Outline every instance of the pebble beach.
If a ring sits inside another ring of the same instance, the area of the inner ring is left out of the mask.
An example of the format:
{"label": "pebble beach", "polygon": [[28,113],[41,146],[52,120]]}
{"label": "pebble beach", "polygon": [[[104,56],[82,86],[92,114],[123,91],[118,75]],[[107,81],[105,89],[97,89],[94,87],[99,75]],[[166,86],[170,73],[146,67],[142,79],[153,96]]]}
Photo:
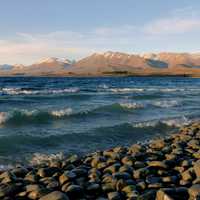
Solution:
{"label": "pebble beach", "polygon": [[200,199],[200,123],[196,122],[183,127],[178,132],[163,138],[157,138],[145,144],[134,144],[129,147],[118,146],[114,148],[102,151],[98,151],[84,156],[73,155],[62,160],[55,160],[32,166],[17,166],[8,170],[2,170],[0,174],[0,199],[5,200],[26,200],[30,199],[35,200],[87,200],[155,200],[187,200]]}

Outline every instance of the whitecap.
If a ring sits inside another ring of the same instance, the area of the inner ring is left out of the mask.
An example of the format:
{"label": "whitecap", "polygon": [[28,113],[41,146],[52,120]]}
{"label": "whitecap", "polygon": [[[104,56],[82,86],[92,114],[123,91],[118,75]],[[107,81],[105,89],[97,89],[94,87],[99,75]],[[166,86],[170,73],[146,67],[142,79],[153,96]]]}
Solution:
{"label": "whitecap", "polygon": [[142,92],[145,90],[142,88],[109,88],[108,92],[109,91],[116,93],[121,93],[136,92]]}
{"label": "whitecap", "polygon": [[165,100],[161,101],[156,101],[152,103],[152,105],[157,107],[166,108],[175,107],[179,105],[179,102],[175,100]]}
{"label": "whitecap", "polygon": [[187,118],[188,117],[182,116],[184,117],[171,119],[162,120],[162,124],[163,123],[169,126],[180,127],[187,125],[188,125],[193,121]]}
{"label": "whitecap", "polygon": [[161,124],[163,124],[171,127],[175,127],[179,128],[183,126],[188,125],[193,121],[187,118],[188,117],[182,116],[184,117],[176,118],[172,118],[166,119],[156,120],[141,122],[131,125],[135,128],[142,128],[155,127]]}
{"label": "whitecap", "polygon": [[74,87],[72,88],[57,89],[41,90],[32,90],[17,88],[3,88],[1,89],[1,93],[11,95],[31,95],[42,94],[40,95],[45,94],[59,94],[72,93],[76,93],[80,91],[80,89],[76,87]]}
{"label": "whitecap", "polygon": [[59,118],[64,116],[68,116],[72,114],[72,109],[70,108],[65,108],[67,109],[57,110],[51,111],[51,115],[52,115]]}
{"label": "whitecap", "polygon": [[180,91],[178,92],[182,91],[185,91],[185,89],[181,88],[164,88],[159,90],[162,92],[175,92]]}
{"label": "whitecap", "polygon": [[110,88],[105,84],[101,84],[100,86],[99,84],[99,88],[106,89]]}
{"label": "whitecap", "polygon": [[4,124],[11,116],[10,113],[4,112],[0,112],[0,124]]}
{"label": "whitecap", "polygon": [[133,125],[134,128],[140,128],[151,127],[155,127],[158,123],[158,121],[146,121],[144,122],[140,122]]}
{"label": "whitecap", "polygon": [[144,106],[144,105],[133,102],[134,103],[120,103],[120,106],[127,109],[137,109],[145,107]]}

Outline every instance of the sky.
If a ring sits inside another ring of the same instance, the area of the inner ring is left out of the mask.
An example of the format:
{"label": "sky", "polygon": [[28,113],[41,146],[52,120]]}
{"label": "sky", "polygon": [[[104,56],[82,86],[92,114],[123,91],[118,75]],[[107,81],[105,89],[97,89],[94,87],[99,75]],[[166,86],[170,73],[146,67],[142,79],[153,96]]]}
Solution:
{"label": "sky", "polygon": [[0,64],[30,64],[47,57],[53,57],[73,59],[78,60],[95,52],[116,51],[137,54],[141,53],[170,51],[171,52],[200,52],[200,0],[169,0],[165,1],[161,0],[66,0],[0,0]]}

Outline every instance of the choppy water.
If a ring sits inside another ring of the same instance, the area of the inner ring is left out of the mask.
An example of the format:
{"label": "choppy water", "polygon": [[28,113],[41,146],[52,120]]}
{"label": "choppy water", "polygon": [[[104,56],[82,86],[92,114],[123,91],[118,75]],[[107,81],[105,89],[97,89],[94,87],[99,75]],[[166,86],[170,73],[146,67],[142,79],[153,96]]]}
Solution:
{"label": "choppy water", "polygon": [[28,159],[35,153],[56,153],[62,151],[66,153],[84,153],[93,151],[99,149],[106,149],[113,146],[120,145],[126,145],[164,135],[175,130],[180,126],[188,123],[199,118],[200,114],[200,79],[174,77],[166,78],[137,77],[139,78],[127,77],[125,78],[119,77],[117,78],[0,78],[0,164],[8,164]]}

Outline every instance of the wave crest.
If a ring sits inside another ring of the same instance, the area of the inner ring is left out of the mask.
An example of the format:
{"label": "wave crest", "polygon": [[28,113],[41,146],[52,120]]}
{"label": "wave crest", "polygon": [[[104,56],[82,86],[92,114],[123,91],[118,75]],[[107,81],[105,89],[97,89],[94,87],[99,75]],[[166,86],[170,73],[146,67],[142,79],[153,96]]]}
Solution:
{"label": "wave crest", "polygon": [[161,101],[156,101],[152,103],[152,105],[157,107],[166,108],[175,107],[179,105],[179,102],[175,100],[165,100]]}
{"label": "wave crest", "polygon": [[145,90],[142,88],[110,88],[106,90],[116,93],[122,93],[137,92],[142,92]]}
{"label": "wave crest", "polygon": [[23,123],[28,121],[29,122],[36,122],[36,121],[40,122],[41,120],[44,121],[48,121],[49,119],[58,118],[63,118],[66,116],[72,115],[73,114],[73,110],[71,108],[67,108],[65,109],[49,111],[33,110],[24,110],[26,109],[20,110],[16,110],[8,112],[0,112],[0,124],[5,124],[10,122],[15,124],[16,123]]}
{"label": "wave crest", "polygon": [[180,118],[165,119],[148,121],[147,121],[134,124],[133,127],[138,128],[142,128],[155,127],[161,125],[166,125],[171,127],[175,127],[179,128],[183,126],[188,125],[193,121],[189,119],[188,118],[184,116]]}
{"label": "wave crest", "polygon": [[119,104],[122,108],[131,109],[135,109],[144,108],[144,105],[136,103],[121,103]]}
{"label": "wave crest", "polygon": [[51,113],[52,115],[59,118],[60,117],[66,116],[67,115],[68,116],[72,114],[72,109],[70,108],[68,108],[63,110],[59,110],[51,111]]}
{"label": "wave crest", "polygon": [[1,94],[14,95],[40,95],[57,94],[74,93],[76,93],[80,91],[80,89],[75,87],[73,88],[56,89],[37,90],[33,90],[18,88],[2,88],[0,91]]}

